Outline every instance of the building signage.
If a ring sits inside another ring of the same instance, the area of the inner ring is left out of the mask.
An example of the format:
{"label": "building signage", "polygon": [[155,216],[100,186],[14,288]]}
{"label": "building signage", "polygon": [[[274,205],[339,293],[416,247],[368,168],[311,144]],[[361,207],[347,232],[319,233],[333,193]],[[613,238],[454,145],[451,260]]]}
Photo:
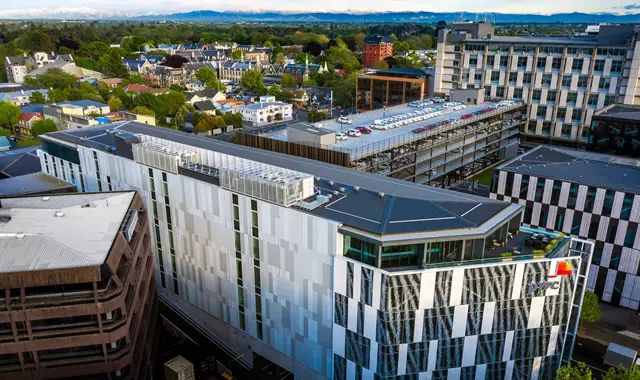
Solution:
{"label": "building signage", "polygon": [[549,276],[547,281],[535,281],[527,283],[524,290],[526,296],[528,296],[539,293],[544,295],[547,289],[558,290],[560,286],[560,276],[568,275],[572,274],[573,268],[571,264],[564,261],[558,263],[557,269],[555,274]]}

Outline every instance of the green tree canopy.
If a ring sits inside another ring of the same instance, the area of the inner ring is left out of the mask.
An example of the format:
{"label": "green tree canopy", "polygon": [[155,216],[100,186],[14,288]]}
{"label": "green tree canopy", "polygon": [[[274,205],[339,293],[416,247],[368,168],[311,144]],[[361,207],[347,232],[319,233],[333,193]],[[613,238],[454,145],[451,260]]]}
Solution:
{"label": "green tree canopy", "polygon": [[561,366],[556,374],[556,380],[593,380],[592,372],[583,362],[578,362],[574,365],[570,364]]}
{"label": "green tree canopy", "polygon": [[197,125],[195,125],[195,132],[200,133],[209,131],[213,129],[220,128],[225,128],[226,124],[223,118],[219,116],[207,115],[204,118],[200,119]]}
{"label": "green tree canopy", "polygon": [[230,54],[230,58],[235,59],[241,59],[243,56],[244,55],[242,51],[240,50],[235,50]]}
{"label": "green tree canopy", "polygon": [[155,116],[155,112],[151,109],[148,108],[144,106],[137,106],[131,110],[132,113],[142,115]]}
{"label": "green tree canopy", "polygon": [[591,291],[585,291],[580,318],[580,322],[584,321],[590,323],[596,322],[600,319],[601,315],[600,305],[599,304],[597,295]]}
{"label": "green tree canopy", "polygon": [[387,62],[383,60],[381,60],[374,62],[371,66],[372,69],[381,70],[390,68]]}
{"label": "green tree canopy", "polygon": [[116,49],[110,49],[108,53],[101,56],[98,62],[99,66],[104,69],[105,73],[109,76],[125,79],[129,78],[128,77],[128,72],[123,62],[122,57]]}
{"label": "green tree canopy", "polygon": [[174,117],[178,111],[178,109],[186,103],[186,96],[182,92],[174,91],[170,91],[160,96],[162,97],[160,102],[161,106],[160,112],[156,111],[156,114],[159,114],[161,116],[165,116]]}
{"label": "green tree canopy", "polygon": [[281,88],[281,86],[276,84],[273,84],[267,88],[267,95],[274,96],[277,98],[279,97],[282,91]]}
{"label": "green tree canopy", "polygon": [[220,91],[224,91],[225,87],[220,80],[219,80],[215,70],[211,67],[205,67],[198,70],[195,74],[196,78],[200,81],[205,83],[207,88],[211,88]]}
{"label": "green tree canopy", "polygon": [[42,93],[38,91],[34,91],[30,97],[29,100],[30,100],[30,104],[42,104],[46,103],[46,98]]}
{"label": "green tree canopy", "polygon": [[18,123],[21,112],[20,108],[12,103],[7,101],[0,101],[0,126],[5,128],[12,129],[15,136],[15,125]]}
{"label": "green tree canopy", "polygon": [[239,113],[234,113],[228,112],[222,115],[226,126],[227,125],[232,125],[234,129],[238,129],[242,128],[242,124],[243,120],[242,115]]}
{"label": "green tree canopy", "polygon": [[242,86],[248,90],[255,92],[259,92],[263,87],[263,76],[259,71],[255,70],[248,70],[243,73],[242,78]]}
{"label": "green tree canopy", "polygon": [[291,75],[286,73],[282,75],[281,83],[280,81],[282,87],[285,88],[296,88],[297,86],[297,82],[295,78]]}
{"label": "green tree canopy", "polygon": [[111,111],[114,112],[118,111],[122,108],[123,104],[121,100],[116,96],[113,96],[113,95],[109,97],[108,104],[110,108]]}
{"label": "green tree canopy", "polygon": [[34,122],[31,129],[31,134],[34,138],[43,134],[58,131],[57,127],[54,121],[50,119],[45,119]]}
{"label": "green tree canopy", "polygon": [[174,124],[177,128],[178,127],[183,123],[186,117],[189,113],[190,112],[189,108],[185,105],[184,105],[179,108],[174,117]]}
{"label": "green tree canopy", "polygon": [[622,367],[616,368],[611,368],[602,378],[602,380],[640,380],[640,367],[634,365],[631,370]]}
{"label": "green tree canopy", "polygon": [[74,75],[66,73],[58,68],[50,68],[43,74],[37,75],[35,78],[31,77],[25,77],[25,84],[41,84],[47,88],[50,88],[62,90],[71,87],[75,86],[77,83],[77,79]]}
{"label": "green tree canopy", "polygon": [[330,48],[325,51],[328,61],[335,67],[342,69],[348,72],[352,72],[357,70],[361,68],[361,65],[357,58],[355,54],[348,49],[335,46]]}
{"label": "green tree canopy", "polygon": [[134,74],[136,75],[130,75],[127,79],[122,82],[125,86],[129,84],[137,84],[144,85],[145,83],[145,81],[143,77],[138,74]]}
{"label": "green tree canopy", "polygon": [[283,53],[280,52],[274,55],[274,63],[278,64],[283,65],[286,63],[285,57]]}

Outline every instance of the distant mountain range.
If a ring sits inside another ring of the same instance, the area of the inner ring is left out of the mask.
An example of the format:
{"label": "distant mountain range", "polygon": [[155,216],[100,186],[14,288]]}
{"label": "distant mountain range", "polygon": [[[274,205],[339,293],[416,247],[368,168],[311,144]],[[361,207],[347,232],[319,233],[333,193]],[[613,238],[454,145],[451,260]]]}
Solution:
{"label": "distant mountain range", "polygon": [[[230,11],[226,12],[206,10],[161,15],[155,14],[142,15],[138,14],[129,14],[85,8],[44,8],[36,9],[0,10],[0,19],[38,19],[83,20],[89,19],[106,20],[188,21],[239,22],[292,22],[299,23],[325,22],[348,23],[434,23],[441,20],[450,21],[460,20],[461,14],[467,19],[476,20],[476,13],[468,12],[373,12],[369,13],[361,12],[354,13],[348,12],[326,12],[292,13],[275,11],[253,12]],[[604,13],[596,14],[575,12],[545,15],[537,14],[514,14],[486,13],[489,17],[499,23],[600,23],[604,22],[617,23],[640,23],[640,14],[622,14]],[[478,15],[479,19],[484,19],[484,15]]]}

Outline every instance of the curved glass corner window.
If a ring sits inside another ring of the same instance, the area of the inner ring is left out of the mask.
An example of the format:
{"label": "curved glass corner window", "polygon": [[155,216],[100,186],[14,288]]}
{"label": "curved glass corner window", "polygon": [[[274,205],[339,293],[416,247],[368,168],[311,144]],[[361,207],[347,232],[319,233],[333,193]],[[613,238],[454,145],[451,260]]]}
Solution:
{"label": "curved glass corner window", "polygon": [[379,246],[373,243],[367,242],[351,236],[344,235],[344,256],[345,256],[372,266],[377,266],[377,262]]}
{"label": "curved glass corner window", "polygon": [[404,245],[385,247],[382,248],[382,262],[381,267],[384,268],[403,267],[408,266],[416,266],[419,262],[419,245],[415,244],[411,245]]}

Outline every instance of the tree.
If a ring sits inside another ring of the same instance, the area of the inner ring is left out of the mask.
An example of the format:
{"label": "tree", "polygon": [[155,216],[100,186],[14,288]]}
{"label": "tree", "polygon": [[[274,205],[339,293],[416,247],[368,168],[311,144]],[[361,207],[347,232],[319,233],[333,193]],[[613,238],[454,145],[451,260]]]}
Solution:
{"label": "tree", "polygon": [[343,69],[348,72],[352,72],[357,70],[361,68],[361,65],[354,53],[347,49],[336,47],[331,47],[325,51],[329,63],[334,67],[338,68]]}
{"label": "tree", "polygon": [[230,54],[230,58],[235,59],[242,59],[242,58],[244,55],[243,51],[239,50],[235,50]]}
{"label": "tree", "polygon": [[122,108],[123,104],[121,100],[117,97],[112,95],[112,96],[109,97],[108,104],[110,108],[111,111],[114,112],[118,111]]}
{"label": "tree", "polygon": [[273,96],[277,98],[279,97],[282,91],[281,88],[281,86],[276,84],[273,84],[267,88],[267,95]]}
{"label": "tree", "polygon": [[104,69],[104,70],[107,75],[119,78],[126,79],[128,78],[128,72],[123,62],[121,55],[115,50],[111,49],[107,54],[102,55],[98,62],[99,66]]}
{"label": "tree", "polygon": [[186,117],[189,113],[189,108],[184,105],[178,109],[178,110],[175,115],[174,120],[174,124],[177,128],[178,127],[183,123]]}
{"label": "tree", "polygon": [[312,111],[307,113],[307,121],[310,122],[317,122],[321,121],[325,119],[325,114],[324,112],[320,112]]}
{"label": "tree", "polygon": [[199,121],[194,130],[198,133],[206,132],[216,128],[225,128],[226,124],[223,118],[219,116],[207,115]]}
{"label": "tree", "polygon": [[224,91],[225,87],[220,80],[219,80],[215,71],[212,67],[205,67],[196,71],[195,76],[198,80],[205,83],[207,88],[215,89],[219,91]]}
{"label": "tree", "polygon": [[57,131],[58,129],[54,121],[50,119],[45,119],[34,122],[31,129],[31,134],[34,138],[43,134]]}
{"label": "tree", "polygon": [[21,112],[20,108],[12,103],[7,101],[0,101],[0,126],[5,128],[12,129],[14,135],[16,135],[15,126],[18,123]]}
{"label": "tree", "polygon": [[633,368],[629,370],[623,367],[615,368],[611,368],[602,378],[602,380],[640,380],[640,367],[634,365]]}
{"label": "tree", "polygon": [[134,104],[136,107],[141,106],[153,110],[155,114],[159,114],[158,111],[161,107],[161,102],[159,97],[148,93],[140,93],[135,96],[134,100]]}
{"label": "tree", "polygon": [[155,111],[160,116],[165,116],[174,117],[178,111],[178,109],[186,103],[186,96],[181,92],[174,91],[170,91],[162,95],[160,101],[161,109]]}
{"label": "tree", "polygon": [[383,60],[381,60],[374,62],[371,66],[372,69],[381,70],[390,68],[387,62]]}
{"label": "tree", "polygon": [[31,77],[25,77],[25,84],[42,84],[44,87],[62,90],[66,88],[75,86],[77,83],[77,79],[75,75],[69,74],[65,72],[58,68],[50,68],[43,74],[37,75],[35,78]]}
{"label": "tree", "polygon": [[285,57],[283,53],[279,52],[280,53],[275,54],[274,62],[277,64],[279,64],[284,65],[286,62]]}
{"label": "tree", "polygon": [[282,87],[285,88],[296,88],[297,86],[297,82],[295,78],[291,75],[286,73],[282,75],[281,83],[280,81]]}
{"label": "tree", "polygon": [[253,92],[259,92],[263,87],[263,79],[262,75],[259,71],[255,70],[248,70],[243,73],[241,81],[243,87]]}
{"label": "tree", "polygon": [[93,41],[87,44],[81,43],[80,47],[76,53],[81,56],[86,57],[93,61],[97,61],[103,54],[110,49],[108,45],[101,41]]}
{"label": "tree", "polygon": [[410,49],[408,42],[404,41],[398,41],[400,40],[393,42],[393,55],[397,54],[401,52],[408,52]]}
{"label": "tree", "polygon": [[227,112],[222,116],[226,125],[232,125],[234,129],[238,129],[242,128],[243,119],[241,114],[239,113],[235,113]]}
{"label": "tree", "polygon": [[601,318],[601,313],[597,295],[591,291],[585,291],[580,318],[580,324],[584,321],[588,323],[592,323],[597,321]]}
{"label": "tree", "polygon": [[146,107],[142,106],[137,106],[131,110],[132,113],[142,115],[155,116],[155,112],[152,110]]}
{"label": "tree", "polygon": [[137,74],[129,76],[124,82],[123,80],[123,85],[134,84],[138,84],[143,85],[145,84],[145,80],[144,79],[141,75]]}
{"label": "tree", "polygon": [[354,46],[356,51],[360,51],[364,49],[364,40],[366,37],[367,36],[363,33],[358,33],[354,35]]}
{"label": "tree", "polygon": [[40,92],[35,90],[29,98],[30,104],[42,104],[46,103],[46,99],[44,95]]}
{"label": "tree", "polygon": [[568,364],[560,367],[556,374],[556,380],[592,380],[592,371],[585,364],[581,362],[577,362],[576,365]]}
{"label": "tree", "polygon": [[280,121],[283,120],[283,117],[281,113],[276,113],[274,116],[274,120],[276,121]]}
{"label": "tree", "polygon": [[10,137],[12,133],[11,130],[1,127],[0,128],[0,136],[9,137]]}

